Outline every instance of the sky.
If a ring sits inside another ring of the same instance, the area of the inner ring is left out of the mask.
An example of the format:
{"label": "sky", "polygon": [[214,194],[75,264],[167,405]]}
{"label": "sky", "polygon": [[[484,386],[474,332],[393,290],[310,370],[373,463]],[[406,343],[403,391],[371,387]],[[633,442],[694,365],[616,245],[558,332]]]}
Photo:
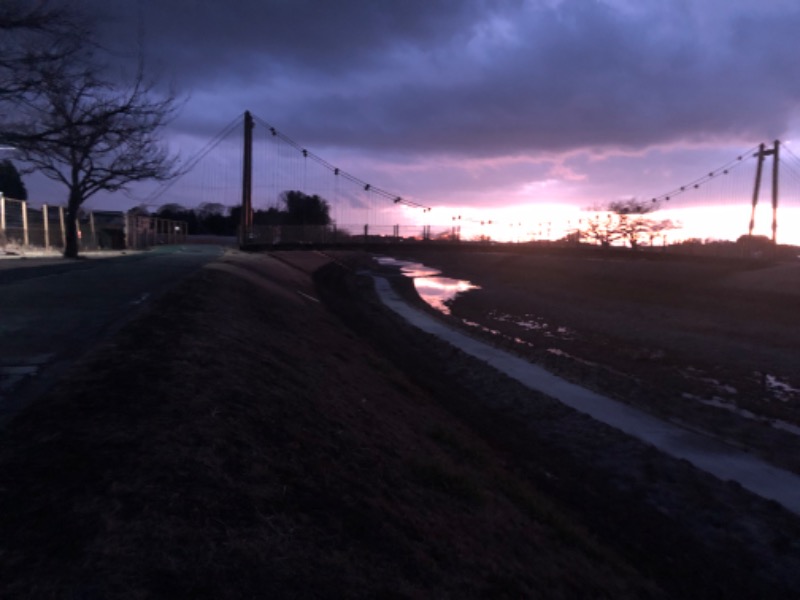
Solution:
{"label": "sky", "polygon": [[[588,207],[630,197],[647,198],[665,193],[727,162],[761,142],[792,141],[800,132],[800,3],[792,0],[387,0],[83,0],[116,61],[130,60],[142,39],[148,72],[185,99],[179,116],[164,133],[168,144],[186,158],[247,109],[324,159],[377,186],[439,210],[474,215],[532,211],[536,206]],[[134,196],[98,197],[91,204],[136,205]],[[33,198],[51,193],[34,182],[28,184]]]}

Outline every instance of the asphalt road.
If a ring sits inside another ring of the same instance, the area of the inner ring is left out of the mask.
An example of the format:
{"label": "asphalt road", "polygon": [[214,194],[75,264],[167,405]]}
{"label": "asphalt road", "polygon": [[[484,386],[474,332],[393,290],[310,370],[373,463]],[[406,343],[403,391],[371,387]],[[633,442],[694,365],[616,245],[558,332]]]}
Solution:
{"label": "asphalt road", "polygon": [[0,427],[4,424],[30,400],[47,389],[79,358],[100,341],[111,335],[146,306],[154,298],[210,261],[222,255],[223,249],[217,246],[190,245],[160,247],[149,252],[73,261],[54,259],[0,260]]}

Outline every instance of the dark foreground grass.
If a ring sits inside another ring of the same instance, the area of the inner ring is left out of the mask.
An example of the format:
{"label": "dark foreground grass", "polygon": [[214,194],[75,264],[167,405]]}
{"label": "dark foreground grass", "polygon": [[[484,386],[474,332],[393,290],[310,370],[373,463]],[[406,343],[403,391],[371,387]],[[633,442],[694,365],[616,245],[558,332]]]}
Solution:
{"label": "dark foreground grass", "polygon": [[228,255],[224,264],[188,279],[75,369],[68,379],[17,417],[0,438],[0,598],[215,598],[428,597],[660,598],[668,595],[639,566],[593,534],[539,490],[461,418],[453,416],[431,390],[410,379],[356,332],[365,325],[351,329],[307,296],[316,294],[307,276],[267,256]]}

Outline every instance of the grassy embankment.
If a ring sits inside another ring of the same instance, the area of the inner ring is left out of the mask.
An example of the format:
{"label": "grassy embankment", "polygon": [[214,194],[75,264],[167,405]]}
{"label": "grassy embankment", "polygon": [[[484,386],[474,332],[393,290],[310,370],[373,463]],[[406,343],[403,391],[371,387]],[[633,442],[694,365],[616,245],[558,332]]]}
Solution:
{"label": "grassy embankment", "polygon": [[207,269],[181,284],[78,366],[66,382],[33,404],[0,435],[0,597],[197,598],[375,596],[592,597],[661,597],[656,585],[505,465],[501,456],[355,333],[314,300],[308,277],[269,258],[232,255],[224,268]]}

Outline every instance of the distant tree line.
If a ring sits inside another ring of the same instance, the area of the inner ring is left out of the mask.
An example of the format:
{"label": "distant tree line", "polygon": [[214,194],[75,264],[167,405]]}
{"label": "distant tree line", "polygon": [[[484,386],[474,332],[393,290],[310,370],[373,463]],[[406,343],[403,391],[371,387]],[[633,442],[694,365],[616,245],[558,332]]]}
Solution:
{"label": "distant tree line", "polygon": [[646,242],[652,245],[659,236],[664,241],[667,232],[679,229],[679,225],[670,220],[653,218],[648,214],[655,210],[656,205],[635,199],[610,202],[605,208],[597,208],[589,209],[595,214],[584,220],[579,232],[580,236],[606,247],[618,241],[625,243],[635,250],[641,245]]}
{"label": "distant tree line", "polygon": [[0,191],[5,197],[20,200],[28,200],[28,193],[26,187],[19,172],[13,163],[9,159],[0,160]]}
{"label": "distant tree line", "polygon": [[[279,205],[262,210],[254,210],[253,222],[255,226],[298,226],[307,225],[328,226],[332,224],[329,203],[318,195],[309,195],[297,190],[282,192]],[[188,208],[176,203],[165,204],[156,209],[155,216],[162,218],[187,222],[187,230],[190,235],[208,235],[233,236],[238,234],[241,218],[241,206],[228,207],[220,203],[205,202],[194,208]]]}

